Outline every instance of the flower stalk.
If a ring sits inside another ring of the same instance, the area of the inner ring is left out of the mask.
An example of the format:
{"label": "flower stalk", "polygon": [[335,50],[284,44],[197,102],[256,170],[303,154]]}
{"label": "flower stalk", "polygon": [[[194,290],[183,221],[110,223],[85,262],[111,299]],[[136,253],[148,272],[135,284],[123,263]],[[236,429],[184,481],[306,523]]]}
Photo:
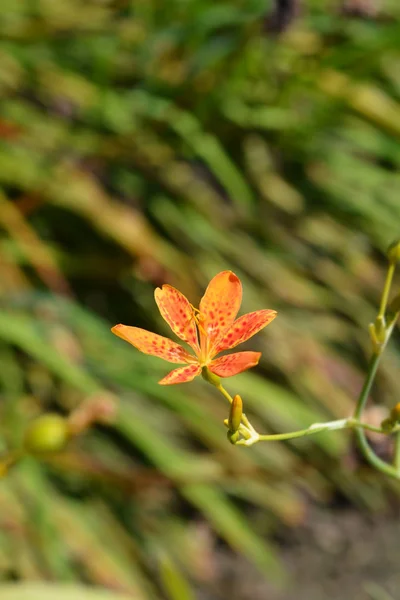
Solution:
{"label": "flower stalk", "polygon": [[[350,429],[354,430],[358,445],[366,461],[376,469],[386,475],[400,479],[400,403],[393,408],[388,418],[378,427],[361,421],[378,368],[384,350],[391,336],[400,312],[400,295],[397,295],[388,308],[389,297],[396,266],[400,259],[400,242],[391,246],[388,252],[389,264],[380,302],[378,314],[374,323],[370,324],[369,328],[372,344],[372,353],[363,387],[357,400],[354,413],[352,417],[324,423],[315,423],[307,428],[291,432],[274,434],[261,434],[256,431],[243,412],[240,427],[231,435],[229,418],[223,422],[228,428],[228,439],[236,445],[250,446],[263,441],[280,441],[294,439],[334,430]],[[366,436],[366,431],[370,431],[384,435],[393,435],[395,440],[393,458],[393,464],[389,464],[376,455]],[[232,397],[219,382],[216,387],[232,405]]]}
{"label": "flower stalk", "polygon": [[[193,307],[182,293],[168,285],[155,289],[155,299],[161,314],[177,336],[191,347],[192,354],[176,342],[141,329],[120,324],[112,328],[113,333],[131,344],[141,351],[168,361],[186,365],[171,372],[159,382],[163,386],[191,381],[198,375],[217,389],[230,404],[229,416],[223,421],[228,430],[228,440],[235,445],[251,446],[261,441],[280,441],[294,439],[329,431],[348,429],[354,430],[359,447],[366,461],[382,473],[400,479],[400,404],[396,406],[379,427],[363,422],[362,418],[384,349],[389,340],[400,313],[400,293],[396,296],[388,308],[390,293],[396,266],[400,260],[400,240],[390,246],[387,253],[388,269],[376,319],[368,326],[372,345],[372,353],[363,387],[357,400],[353,416],[324,423],[315,423],[304,429],[285,433],[269,434],[258,433],[243,411],[243,402],[239,395],[232,397],[222,384],[221,379],[232,376],[256,365],[261,353],[251,352],[240,352],[215,358],[220,352],[231,349],[250,338],[273,320],[277,311],[265,309],[235,319],[240,306],[242,293],[241,283],[235,274],[230,271],[221,272],[212,279],[201,301],[198,309]],[[395,445],[393,464],[387,463],[377,456],[366,437],[366,431],[395,436]]]}

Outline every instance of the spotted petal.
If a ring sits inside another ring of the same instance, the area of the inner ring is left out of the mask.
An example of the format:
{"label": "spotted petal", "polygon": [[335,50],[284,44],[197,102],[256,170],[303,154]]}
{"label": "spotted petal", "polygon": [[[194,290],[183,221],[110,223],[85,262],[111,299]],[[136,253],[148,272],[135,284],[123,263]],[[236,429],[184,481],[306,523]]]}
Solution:
{"label": "spotted petal", "polygon": [[223,337],[217,343],[213,350],[213,356],[224,350],[227,350],[233,348],[247,340],[258,332],[272,321],[276,317],[277,313],[275,310],[265,309],[243,315],[236,320],[225,333]]}
{"label": "spotted petal", "polygon": [[220,357],[210,363],[209,368],[211,372],[221,377],[228,377],[233,376],[257,365],[259,361],[261,354],[260,352],[244,351]]}
{"label": "spotted petal", "polygon": [[193,363],[196,359],[191,355],[181,346],[172,340],[140,328],[119,324],[110,329],[113,333],[134,346],[143,353],[159,357],[169,362],[176,363]]}
{"label": "spotted petal", "polygon": [[200,310],[201,324],[207,336],[208,344],[208,348],[212,348],[224,334],[234,321],[240,307],[242,298],[242,287],[239,279],[232,271],[223,271],[215,276],[210,282],[200,303]]}
{"label": "spotted petal", "polygon": [[192,381],[195,377],[201,373],[201,366],[198,364],[193,364],[188,366],[182,367],[175,369],[157,383],[161,385],[170,385],[188,382]]}
{"label": "spotted petal", "polygon": [[174,333],[181,339],[186,342],[197,352],[199,351],[196,323],[194,317],[192,308],[188,300],[183,294],[173,287],[169,285],[163,285],[162,288],[155,289],[155,300],[162,316],[169,325]]}

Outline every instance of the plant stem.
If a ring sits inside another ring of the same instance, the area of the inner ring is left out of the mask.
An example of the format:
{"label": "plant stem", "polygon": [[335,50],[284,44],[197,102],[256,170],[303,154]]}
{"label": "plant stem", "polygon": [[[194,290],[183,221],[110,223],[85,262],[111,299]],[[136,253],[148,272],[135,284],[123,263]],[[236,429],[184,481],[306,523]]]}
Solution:
{"label": "plant stem", "polygon": [[395,440],[394,457],[393,462],[394,468],[395,468],[399,478],[400,478],[400,432],[397,432],[395,436]]}
{"label": "plant stem", "polygon": [[222,385],[223,384],[218,384],[216,387],[225,397],[230,403],[231,405],[233,401],[233,399],[229,393],[225,389]]}
{"label": "plant stem", "polygon": [[355,419],[359,420],[365,407],[377,370],[382,354],[383,353],[375,353],[372,357],[368,369],[367,376],[365,380],[364,384],[359,396],[354,414]]}
{"label": "plant stem", "polygon": [[387,274],[381,298],[380,307],[378,315],[378,318],[383,317],[385,313],[389,295],[393,277],[395,271],[396,263],[394,262],[390,262],[388,268]]}
{"label": "plant stem", "polygon": [[[381,472],[396,478],[400,478],[400,475],[396,468],[390,465],[378,457],[369,445],[365,433],[361,427],[357,426],[355,429],[355,435],[360,449],[363,455],[371,465]],[[379,364],[382,355],[383,347],[379,353],[374,353],[370,361],[366,379],[357,402],[354,417],[357,421],[359,421],[365,407]],[[388,330],[387,341],[392,333],[394,322]]]}
{"label": "plant stem", "polygon": [[[387,435],[390,433],[397,433],[397,429],[388,432],[379,427],[366,423],[360,422],[358,418],[353,417],[346,419],[341,419],[324,423],[316,423],[304,429],[278,434],[259,434],[250,440],[246,440],[246,445],[251,445],[259,441],[276,441],[292,439],[316,434],[324,431],[359,428]],[[231,404],[234,400],[226,389],[220,383],[217,388]],[[245,414],[242,414],[242,423],[247,427],[251,426]],[[363,392],[365,387],[364,384]]]}
{"label": "plant stem", "polygon": [[[367,461],[379,471],[400,480],[400,428],[396,427],[389,432],[369,424],[360,422],[361,417],[366,405],[376,374],[382,354],[391,335],[399,314],[392,315],[388,323],[385,322],[385,314],[396,265],[396,261],[390,261],[382,294],[376,323],[385,328],[382,342],[378,344],[375,337],[374,352],[370,361],[365,381],[357,402],[353,418],[332,421],[325,423],[316,423],[305,429],[281,434],[258,434],[251,425],[243,412],[241,421],[242,433],[246,438],[238,440],[236,444],[249,446],[260,441],[274,441],[293,439],[312,435],[324,431],[351,428],[355,428],[355,434],[360,450]],[[395,433],[395,450],[392,466],[378,457],[370,446],[365,434],[365,429],[384,434]],[[232,405],[233,399],[221,384],[211,381],[224,396]],[[373,333],[376,337],[375,325],[371,324]]]}
{"label": "plant stem", "polygon": [[381,428],[371,425],[367,423],[363,423],[353,418],[341,419],[321,424],[317,423],[305,429],[279,434],[258,434],[258,441],[275,441],[293,439],[313,435],[325,431],[349,429],[356,429],[360,428],[364,430],[369,430],[381,434],[388,435],[389,433]]}

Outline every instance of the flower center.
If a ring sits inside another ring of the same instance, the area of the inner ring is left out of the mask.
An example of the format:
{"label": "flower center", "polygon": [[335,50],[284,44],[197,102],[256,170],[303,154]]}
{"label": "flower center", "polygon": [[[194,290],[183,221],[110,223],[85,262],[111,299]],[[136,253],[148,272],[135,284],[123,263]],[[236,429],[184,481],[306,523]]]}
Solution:
{"label": "flower center", "polygon": [[198,357],[200,365],[204,367],[207,363],[209,349],[209,339],[206,331],[204,325],[205,318],[198,309],[191,305],[193,312],[193,316],[195,320],[199,333],[200,341],[200,352]]}

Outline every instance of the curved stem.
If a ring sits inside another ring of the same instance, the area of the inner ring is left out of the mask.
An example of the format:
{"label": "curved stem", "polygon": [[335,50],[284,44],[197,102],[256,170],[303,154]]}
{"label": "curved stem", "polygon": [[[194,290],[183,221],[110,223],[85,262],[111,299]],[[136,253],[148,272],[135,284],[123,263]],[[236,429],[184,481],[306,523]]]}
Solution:
{"label": "curved stem", "polygon": [[400,475],[395,468],[378,457],[369,445],[364,432],[362,429],[357,428],[355,431],[356,438],[360,449],[363,455],[367,460],[369,464],[381,472],[385,474],[398,479]]}
{"label": "curved stem", "polygon": [[[390,432],[386,431],[381,428],[367,423],[362,423],[358,418],[353,417],[345,419],[340,419],[323,423],[316,423],[304,429],[278,434],[257,434],[249,440],[243,440],[244,445],[251,445],[259,441],[280,441],[313,435],[324,431],[328,431],[346,429],[354,429],[359,428],[386,435],[390,433],[397,433],[400,429],[396,428]],[[219,383],[216,387],[231,404],[233,399],[227,390]],[[253,429],[245,414],[242,414],[242,421],[245,426]],[[363,392],[368,395],[369,388],[365,392],[366,384],[365,384],[360,398],[363,397]],[[375,371],[369,374],[374,376]],[[372,382],[371,380],[369,387]],[[362,406],[360,410],[362,411]]]}
{"label": "curved stem", "polygon": [[220,382],[216,387],[225,397],[230,403],[231,405],[233,401],[233,399],[229,393],[228,392],[222,385]]}
{"label": "curved stem", "polygon": [[[396,468],[390,465],[378,457],[370,446],[366,437],[365,433],[361,427],[355,427],[355,434],[359,447],[363,455],[371,465],[380,471],[398,479],[400,475]],[[354,418],[359,421],[365,407],[380,362],[384,347],[384,345],[380,351],[374,354],[370,361],[366,379],[357,402],[356,408],[354,414]],[[392,332],[396,318],[388,329],[385,346]]]}
{"label": "curved stem", "polygon": [[372,357],[368,369],[367,376],[365,380],[364,384],[359,396],[354,414],[355,419],[359,420],[363,411],[364,411],[367,400],[378,368],[382,353],[375,353]]}
{"label": "curved stem", "polygon": [[[390,433],[396,433],[396,442],[394,462],[394,466],[387,463],[378,457],[370,446],[365,434],[365,429],[386,435],[389,433],[381,428],[359,421],[365,408],[370,392],[381,358],[384,349],[390,337],[398,316],[398,312],[387,329],[385,342],[373,355],[370,361],[366,378],[358,399],[353,418],[337,420],[325,423],[316,423],[305,429],[281,434],[258,434],[251,425],[243,412],[242,419],[244,439],[238,440],[236,444],[250,446],[260,441],[279,441],[293,439],[313,435],[319,432],[349,428],[355,429],[355,434],[360,450],[367,461],[379,471],[394,478],[400,479],[400,428],[395,428]],[[389,267],[381,308],[385,310],[391,281],[393,276],[392,269]],[[234,400],[221,383],[214,384],[231,404]]]}

